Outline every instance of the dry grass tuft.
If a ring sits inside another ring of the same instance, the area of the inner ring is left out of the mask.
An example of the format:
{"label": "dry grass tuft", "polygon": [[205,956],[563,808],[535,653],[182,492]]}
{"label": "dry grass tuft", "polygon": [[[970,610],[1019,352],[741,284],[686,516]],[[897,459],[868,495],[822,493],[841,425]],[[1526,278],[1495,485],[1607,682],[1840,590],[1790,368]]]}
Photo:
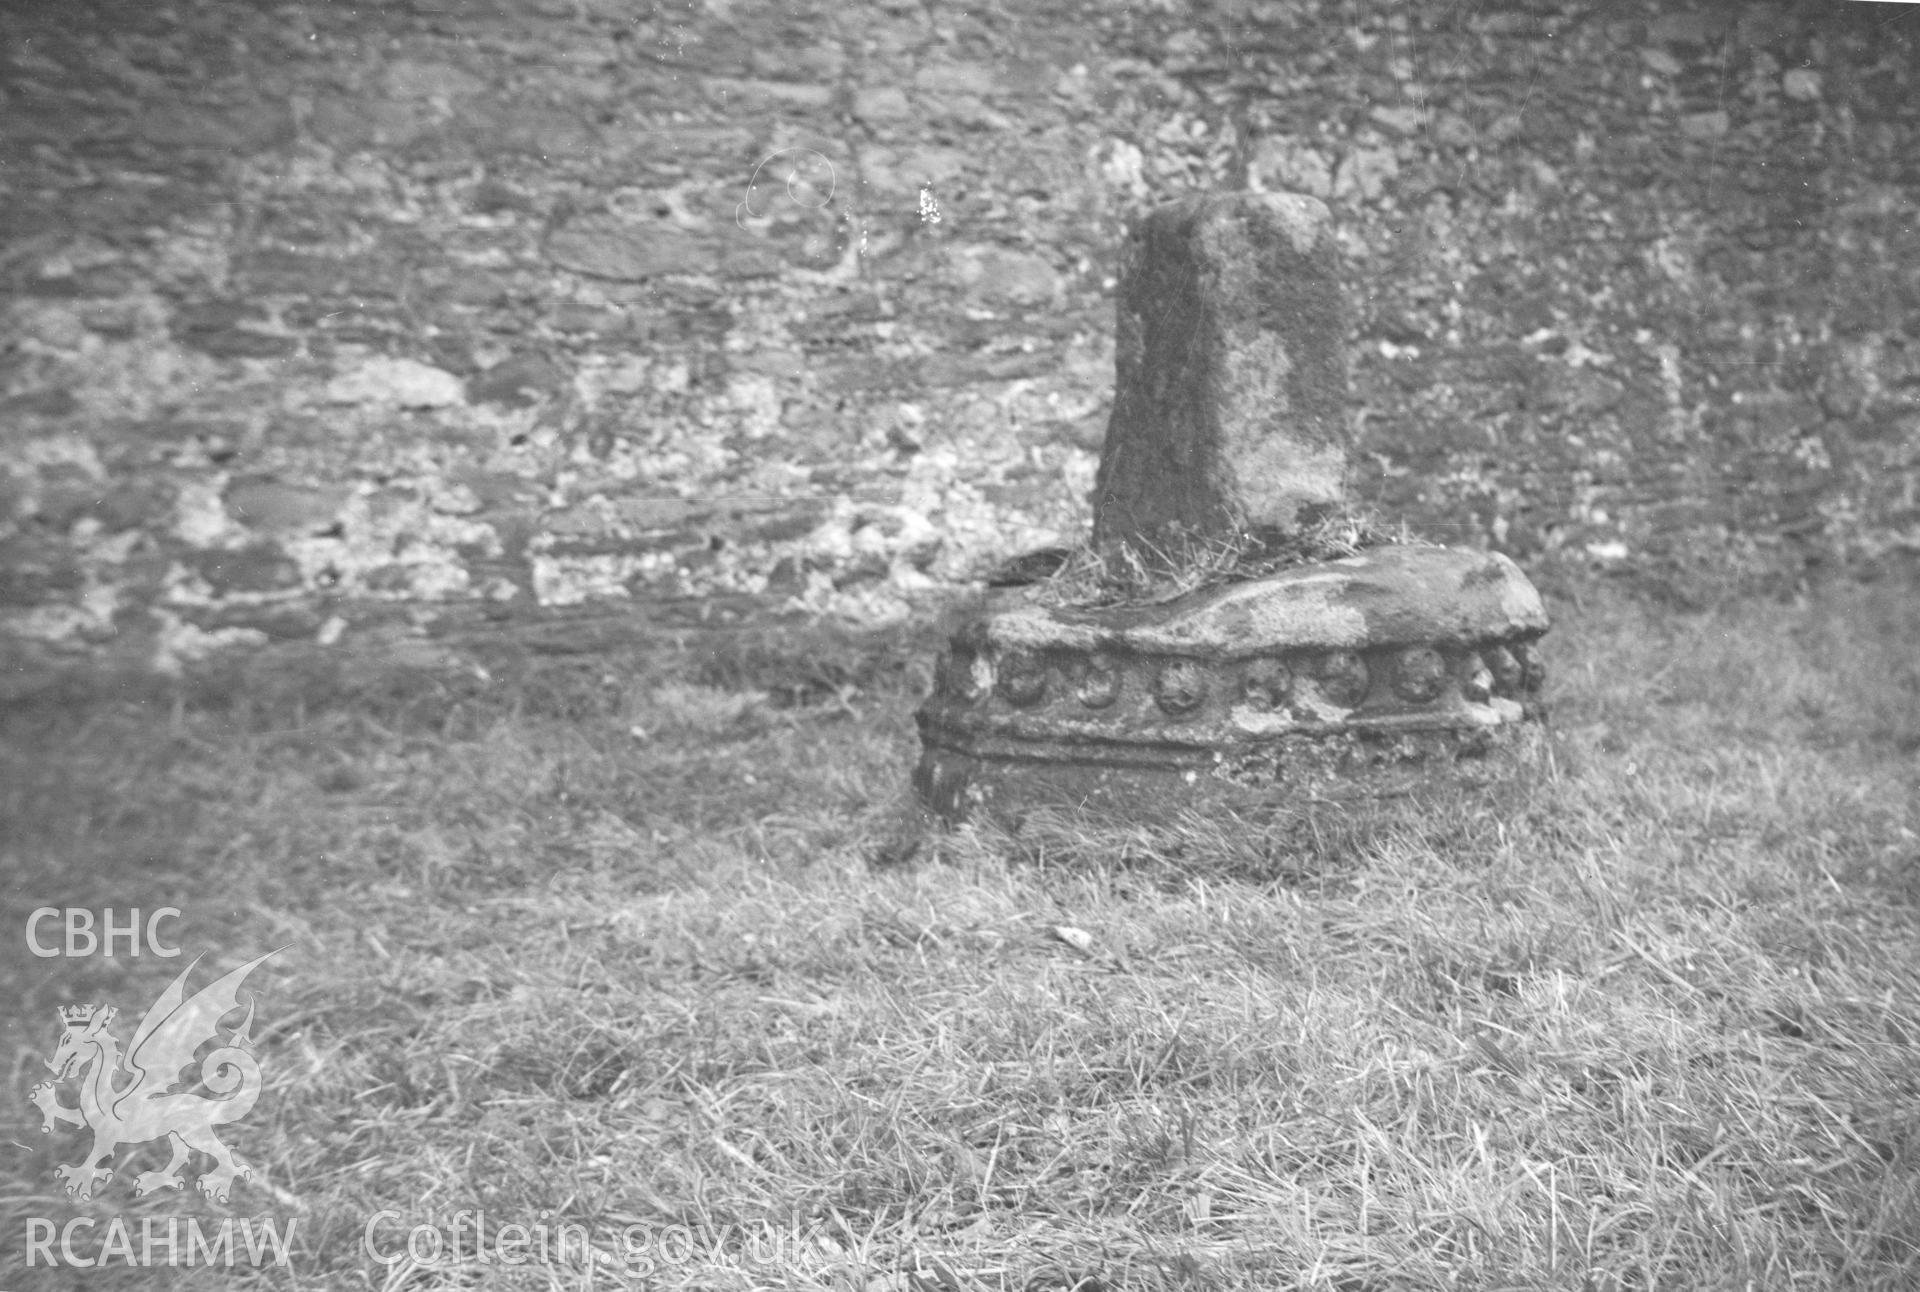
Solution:
{"label": "dry grass tuft", "polygon": [[1295,566],[1353,556],[1374,547],[1415,541],[1405,527],[1389,528],[1373,516],[1356,510],[1331,513],[1292,531],[1280,532],[1238,527],[1229,536],[1181,534],[1179,540],[1163,547],[1146,543],[1100,548],[1088,542],[1070,551],[1055,573],[1040,583],[1035,596],[1044,604],[1080,608],[1125,604],[1158,604],[1210,587],[1265,576]]}

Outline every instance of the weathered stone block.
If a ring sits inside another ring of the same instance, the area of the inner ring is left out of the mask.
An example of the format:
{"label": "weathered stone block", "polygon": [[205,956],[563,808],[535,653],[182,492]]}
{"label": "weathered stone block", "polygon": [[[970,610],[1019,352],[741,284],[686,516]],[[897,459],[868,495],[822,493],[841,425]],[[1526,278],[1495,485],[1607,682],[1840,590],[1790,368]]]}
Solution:
{"label": "weathered stone block", "polygon": [[555,230],[547,239],[546,255],[559,266],[595,277],[629,281],[636,281],[667,274],[711,273],[718,265],[718,251],[713,245],[659,222],[631,222],[609,217],[591,216],[576,219]]}
{"label": "weathered stone block", "polygon": [[342,487],[322,488],[290,484],[268,477],[240,477],[229,483],[223,497],[224,506],[233,518],[255,529],[272,532],[310,533],[318,531],[333,523],[347,500],[348,491]]}
{"label": "weathered stone block", "polygon": [[325,389],[328,402],[342,404],[366,404],[407,409],[441,408],[465,402],[465,387],[458,377],[442,369],[416,360],[381,356],[368,359],[335,377]]}
{"label": "weathered stone block", "polygon": [[1345,320],[1331,219],[1324,204],[1300,194],[1238,194],[1194,196],[1162,207],[1138,222],[1123,251],[1118,320],[1115,400],[1096,488],[1095,544],[1105,549],[1126,543],[1143,552],[1176,551],[1189,541],[1262,530],[1287,531],[1340,505],[1347,443]]}
{"label": "weathered stone block", "polygon": [[206,550],[190,554],[186,560],[201,576],[216,595],[275,591],[299,586],[300,568],[276,543],[261,543],[234,550]]}
{"label": "weathered stone block", "polygon": [[489,369],[472,383],[469,396],[475,401],[497,403],[513,406],[526,406],[562,388],[568,380],[567,373],[554,361],[539,353],[524,353],[505,360]]}

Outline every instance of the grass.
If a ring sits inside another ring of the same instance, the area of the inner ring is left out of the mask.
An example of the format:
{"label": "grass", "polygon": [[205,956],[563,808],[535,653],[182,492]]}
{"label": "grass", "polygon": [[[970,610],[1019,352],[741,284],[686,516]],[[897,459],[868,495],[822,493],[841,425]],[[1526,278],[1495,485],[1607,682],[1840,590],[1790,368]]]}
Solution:
{"label": "grass", "polygon": [[1367,512],[1342,508],[1287,531],[1236,526],[1220,534],[1191,534],[1175,529],[1175,538],[1163,547],[1141,539],[1101,547],[1088,540],[1071,549],[1048,549],[1057,564],[1044,578],[1037,579],[1036,598],[1043,604],[1079,608],[1125,604],[1158,604],[1207,588],[1268,575],[1296,566],[1354,556],[1374,547],[1414,541],[1404,525],[1392,528]]}
{"label": "grass", "polygon": [[[1677,618],[1604,593],[1561,607],[1550,644],[1557,770],[1504,800],[1119,830],[1064,813],[940,836],[908,866],[875,867],[915,747],[908,715],[925,683],[925,650],[731,637],[620,661],[491,663],[491,684],[434,680],[309,695],[282,677],[212,702],[62,706],[9,714],[0,773],[0,859],[15,906],[179,906],[178,943],[225,968],[285,946],[257,975],[263,1099],[227,1136],[260,1169],[224,1209],[190,1195],[130,1196],[131,1171],[160,1164],[157,1146],[125,1152],[103,1197],[79,1206],[52,1187],[82,1136],[42,1135],[26,1097],[57,1034],[49,1010],[77,999],[120,1003],[123,1033],[185,960],[33,958],[10,936],[0,966],[12,1063],[0,1287],[925,1289],[1899,1289],[1920,1285],[1920,678],[1915,599],[1884,585]],[[297,1218],[285,1268],[23,1270],[28,1219],[106,1223],[187,1215]],[[541,1262],[479,1264],[467,1210],[488,1225],[576,1226]],[[373,1261],[362,1241],[380,1212],[378,1242],[393,1256],[417,1223],[444,1243],[437,1261]]]}

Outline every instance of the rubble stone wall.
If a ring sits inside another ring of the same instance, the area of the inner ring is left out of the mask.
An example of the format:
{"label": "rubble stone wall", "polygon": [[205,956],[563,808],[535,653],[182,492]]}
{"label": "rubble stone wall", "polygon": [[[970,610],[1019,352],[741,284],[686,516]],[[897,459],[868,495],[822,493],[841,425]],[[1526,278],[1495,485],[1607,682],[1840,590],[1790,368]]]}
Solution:
{"label": "rubble stone wall", "polygon": [[551,0],[312,2],[15,0],[0,27],[0,665],[14,690],[61,662],[106,657],[169,670],[228,646],[412,638],[479,617],[506,625],[575,607],[740,600],[874,622],[900,616],[1020,549],[1081,537],[1113,380],[1113,270],[1129,219],[1198,187],[1241,184],[1312,192],[1334,208],[1352,275],[1356,496],[1438,538],[1502,549],[1528,565],[1631,571],[1688,594],[1898,561],[1920,549],[1920,129],[1913,22],[1900,6],[1716,4],[1066,3]]}

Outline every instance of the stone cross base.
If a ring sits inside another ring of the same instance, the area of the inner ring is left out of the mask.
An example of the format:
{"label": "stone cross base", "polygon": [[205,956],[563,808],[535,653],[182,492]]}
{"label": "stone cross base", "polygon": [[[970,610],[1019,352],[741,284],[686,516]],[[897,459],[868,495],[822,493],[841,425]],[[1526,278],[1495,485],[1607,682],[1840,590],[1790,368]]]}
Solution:
{"label": "stone cross base", "polygon": [[1485,553],[1406,544],[1197,592],[1165,604],[1076,610],[1047,608],[1016,592],[961,628],[938,663],[934,692],[917,715],[924,750],[913,781],[923,804],[950,821],[982,810],[998,816],[1048,804],[1084,806],[1109,816],[1163,818],[1183,807],[1239,806],[1374,797],[1502,779],[1537,754],[1542,670],[1535,643],[1549,626],[1537,593],[1510,560]]}
{"label": "stone cross base", "polygon": [[[1109,815],[1163,817],[1184,806],[1367,796],[1488,778],[1515,766],[1534,745],[1542,674],[1534,644],[1549,628],[1537,591],[1505,556],[1403,544],[1190,593],[1167,603],[1079,609],[1050,608],[1012,591],[950,638],[933,694],[917,714],[924,749],[914,782],[922,803],[947,819],[1050,802],[1086,805]],[[1121,256],[1115,400],[1096,484],[1093,547],[1103,555],[1177,567],[1183,542],[1226,550],[1247,539],[1288,541],[1339,509],[1346,452],[1346,326],[1331,213],[1314,199],[1296,194],[1200,193],[1164,205],[1136,222]]]}

